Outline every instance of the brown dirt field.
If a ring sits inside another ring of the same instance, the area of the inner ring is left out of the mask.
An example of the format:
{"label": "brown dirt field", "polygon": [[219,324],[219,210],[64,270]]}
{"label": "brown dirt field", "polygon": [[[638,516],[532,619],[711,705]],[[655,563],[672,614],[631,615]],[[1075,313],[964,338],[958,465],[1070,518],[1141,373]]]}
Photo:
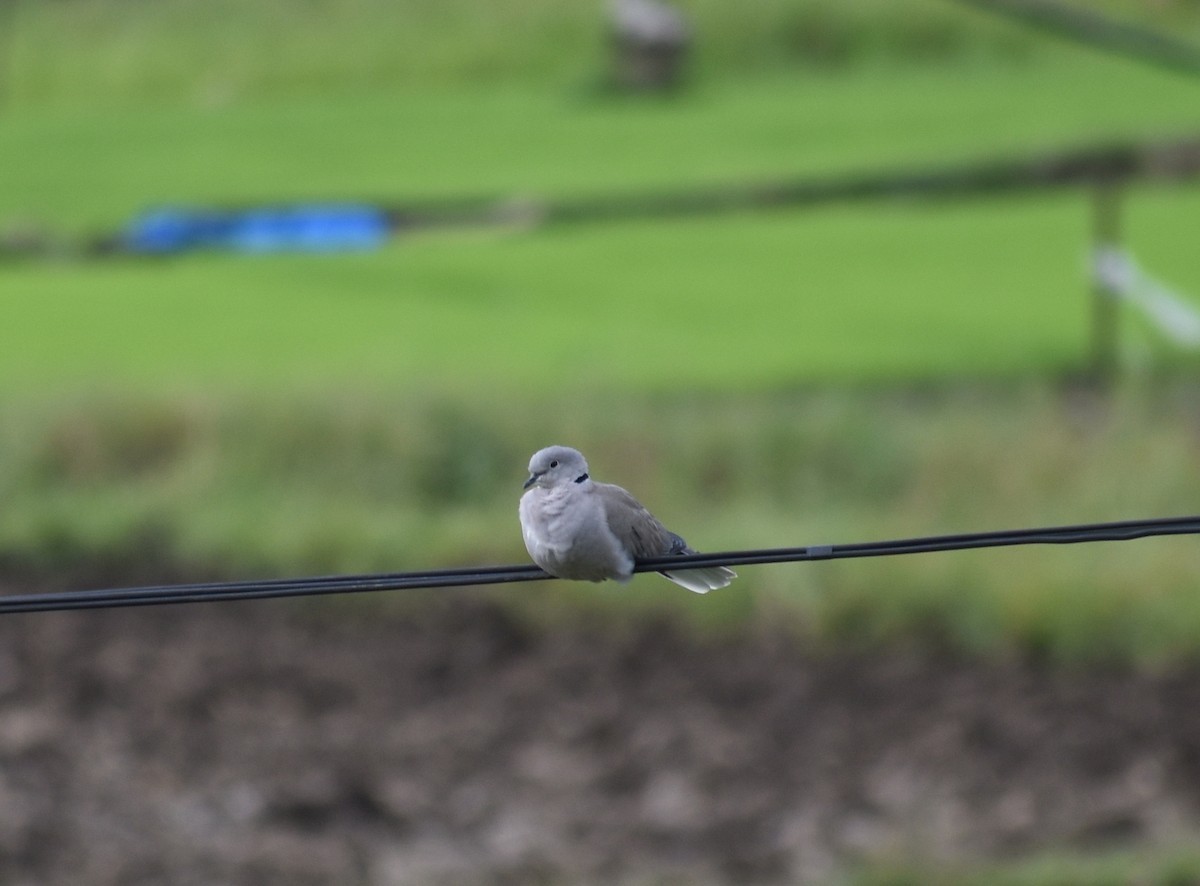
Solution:
{"label": "brown dirt field", "polygon": [[202,884],[745,883],[820,882],[859,861],[1009,859],[1031,851],[1174,845],[1200,837],[1200,671],[1155,676],[893,655],[816,655],[791,638],[762,629],[736,639],[698,640],[662,623],[539,631],[467,592],[447,592],[441,602],[397,613],[283,601],[14,616],[0,619],[0,881],[9,884]]}

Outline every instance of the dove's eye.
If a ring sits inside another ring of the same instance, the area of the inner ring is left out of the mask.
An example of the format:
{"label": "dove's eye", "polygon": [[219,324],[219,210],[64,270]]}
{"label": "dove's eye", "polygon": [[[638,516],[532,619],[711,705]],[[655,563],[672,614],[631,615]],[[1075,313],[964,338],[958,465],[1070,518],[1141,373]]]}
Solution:
{"label": "dove's eye", "polygon": [[560,463],[556,460],[552,460],[550,464],[550,468],[557,468],[559,464]]}

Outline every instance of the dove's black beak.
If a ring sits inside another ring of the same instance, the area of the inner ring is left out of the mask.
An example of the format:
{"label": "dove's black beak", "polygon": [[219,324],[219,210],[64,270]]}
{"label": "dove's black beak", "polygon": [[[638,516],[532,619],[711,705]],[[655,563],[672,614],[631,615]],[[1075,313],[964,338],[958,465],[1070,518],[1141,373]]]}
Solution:
{"label": "dove's black beak", "polygon": [[527,489],[536,483],[540,475],[538,474],[531,474],[525,482],[524,481],[523,489]]}

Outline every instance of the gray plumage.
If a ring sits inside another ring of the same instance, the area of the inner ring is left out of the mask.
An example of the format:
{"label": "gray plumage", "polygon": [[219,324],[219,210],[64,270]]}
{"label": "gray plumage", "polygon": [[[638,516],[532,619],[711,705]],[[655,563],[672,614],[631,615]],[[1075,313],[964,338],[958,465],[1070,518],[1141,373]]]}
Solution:
{"label": "gray plumage", "polygon": [[[591,481],[586,461],[579,451],[563,446],[550,446],[534,454],[529,465],[530,474],[519,507],[523,538],[529,554],[537,565],[556,577],[597,582],[609,579],[629,581],[637,559],[695,553],[681,537],[669,531],[623,487]],[[728,585],[737,574],[724,566],[661,571],[662,575],[687,589],[701,594]]]}

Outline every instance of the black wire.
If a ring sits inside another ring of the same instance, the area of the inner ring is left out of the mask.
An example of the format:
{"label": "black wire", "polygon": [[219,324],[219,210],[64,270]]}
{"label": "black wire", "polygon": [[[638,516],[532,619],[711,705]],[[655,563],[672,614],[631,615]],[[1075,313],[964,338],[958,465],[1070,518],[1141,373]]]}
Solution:
{"label": "black wire", "polygon": [[851,544],[690,555],[686,558],[664,558],[642,561],[637,570],[671,568],[681,559],[686,559],[691,566],[750,565],[824,559],[840,559],[1037,544],[1067,544],[1127,540],[1152,536],[1200,534],[1200,515],[1054,527],[981,532]]}
{"label": "black wire", "polygon": [[1062,3],[1057,0],[958,0],[963,3],[988,12],[1015,19],[1058,36],[1133,59],[1191,75],[1200,75],[1200,47],[1170,35],[1127,21],[1118,20],[1079,4]]}
{"label": "black wire", "polygon": [[[0,596],[0,614],[134,606],[174,603],[227,601],[479,585],[542,580],[553,578],[535,565],[479,567],[413,572],[184,584]],[[1038,528],[956,534],[860,543],[693,554],[640,560],[633,571],[637,572],[855,558],[1039,544],[1074,544],[1200,533],[1200,515]]]}

